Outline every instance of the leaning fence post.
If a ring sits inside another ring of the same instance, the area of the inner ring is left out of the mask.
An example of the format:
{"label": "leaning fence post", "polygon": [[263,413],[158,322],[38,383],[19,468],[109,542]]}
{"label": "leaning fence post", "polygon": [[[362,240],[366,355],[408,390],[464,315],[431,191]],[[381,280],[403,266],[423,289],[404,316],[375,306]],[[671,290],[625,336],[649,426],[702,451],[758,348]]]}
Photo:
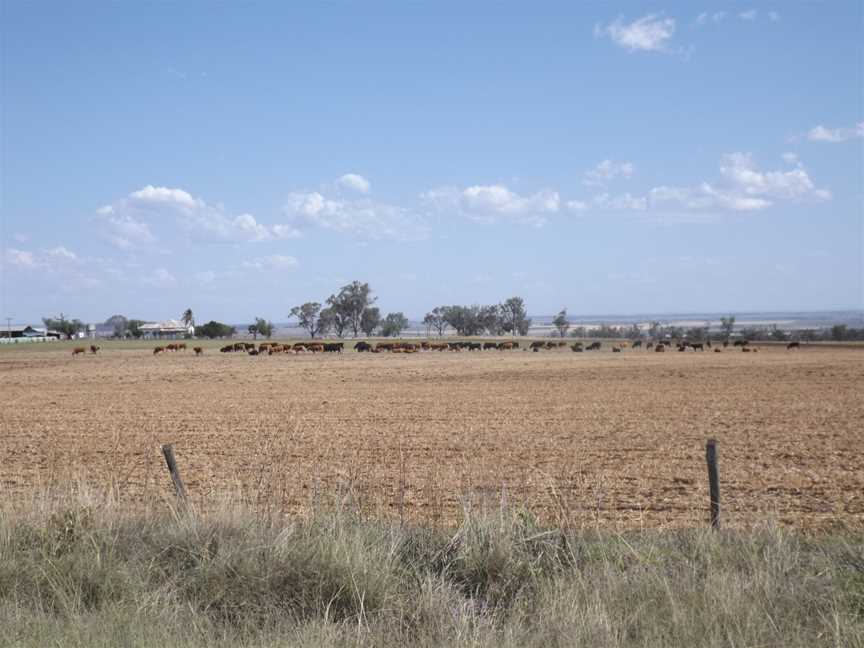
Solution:
{"label": "leaning fence post", "polygon": [[711,524],[714,529],[720,530],[720,493],[718,463],[717,441],[713,438],[707,440],[706,449],[706,458],[708,470],[710,498]]}
{"label": "leaning fence post", "polygon": [[186,489],[179,472],[174,453],[172,444],[165,444],[160,447],[163,454],[175,488],[175,494],[185,505],[187,498]]}

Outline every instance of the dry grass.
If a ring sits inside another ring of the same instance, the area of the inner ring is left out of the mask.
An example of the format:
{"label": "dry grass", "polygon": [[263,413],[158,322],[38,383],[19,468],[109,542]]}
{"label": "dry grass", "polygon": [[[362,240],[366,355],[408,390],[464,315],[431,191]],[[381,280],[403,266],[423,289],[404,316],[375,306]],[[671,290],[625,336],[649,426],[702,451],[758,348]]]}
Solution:
{"label": "dry grass", "polygon": [[728,525],[745,527],[767,516],[785,525],[821,530],[864,522],[864,479],[859,448],[864,412],[864,352],[853,349],[764,349],[759,353],[625,353],[510,352],[248,357],[207,352],[201,359],[189,353],[155,357],[139,349],[107,348],[100,356],[73,358],[60,346],[53,349],[1,351],[0,482],[5,497],[14,502],[35,489],[62,487],[72,478],[101,489],[112,489],[121,502],[140,508],[171,493],[158,444],[173,442],[189,490],[199,510],[211,507],[226,493],[236,495],[256,512],[299,512],[336,493],[357,503],[366,514],[442,524],[456,523],[465,505],[494,508],[500,499],[526,507],[543,522],[565,527],[598,526],[606,529],[692,527],[706,522],[705,438],[719,438],[725,517]]}
{"label": "dry grass", "polygon": [[205,516],[172,515],[164,509],[147,514],[132,514],[83,490],[59,503],[51,496],[16,511],[0,510],[0,645],[21,646],[406,646],[589,646],[593,648],[770,646],[796,648],[864,646],[864,546],[860,532],[812,537],[767,524],[744,532],[696,530],[615,533],[542,527],[526,510],[502,505],[486,515],[466,511],[458,526],[433,530],[363,517],[353,508],[331,503],[314,509],[307,518],[286,521],[228,505]]}

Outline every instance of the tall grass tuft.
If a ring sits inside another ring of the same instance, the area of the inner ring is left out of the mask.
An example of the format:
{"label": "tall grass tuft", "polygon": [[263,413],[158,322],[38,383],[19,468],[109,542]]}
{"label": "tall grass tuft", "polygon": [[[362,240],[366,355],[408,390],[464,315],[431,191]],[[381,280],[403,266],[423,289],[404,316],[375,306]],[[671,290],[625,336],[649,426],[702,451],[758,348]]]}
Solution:
{"label": "tall grass tuft", "polygon": [[122,646],[352,645],[389,646],[785,646],[864,646],[864,534],[857,531],[810,537],[769,525],[746,531],[642,531],[622,535],[594,530],[543,528],[524,510],[501,507],[492,513],[467,511],[460,525],[449,529],[431,529],[365,518],[337,505],[302,519],[267,518],[236,509],[205,515],[160,513],[132,514],[90,501],[51,510],[0,514],[0,646]]}

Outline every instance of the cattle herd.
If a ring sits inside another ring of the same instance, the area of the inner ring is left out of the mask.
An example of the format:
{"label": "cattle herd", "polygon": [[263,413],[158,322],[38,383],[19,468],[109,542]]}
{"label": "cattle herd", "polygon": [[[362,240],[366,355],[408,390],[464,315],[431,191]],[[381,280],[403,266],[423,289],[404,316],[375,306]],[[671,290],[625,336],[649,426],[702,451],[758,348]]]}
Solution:
{"label": "cattle herd", "polygon": [[[523,348],[535,352],[567,347],[569,343],[559,340],[533,341],[525,347],[520,346],[520,341],[508,341],[499,342],[489,341],[481,342],[465,341],[376,342],[358,341],[354,346],[354,351],[373,353],[414,353],[426,351],[456,352],[467,351],[511,350]],[[236,342],[220,347],[220,353],[241,353],[254,356],[282,354],[329,353],[341,353],[346,350],[344,342],[307,341],[294,343],[262,342],[258,344],[247,342]],[[727,340],[712,347],[711,340],[700,342],[678,341],[673,343],[678,352],[693,351],[704,351],[712,348],[718,354],[731,343]],[[187,345],[181,342],[154,347],[152,353],[156,355],[186,351]],[[644,349],[662,353],[674,346],[671,340],[644,341]],[[595,341],[587,345],[580,341],[569,345],[572,352],[599,351],[602,347],[603,342]],[[612,352],[619,353],[628,348],[634,349],[643,348],[643,340],[610,343]],[[736,340],[730,344],[744,352],[758,352],[758,348],[751,345],[748,340]],[[87,347],[75,347],[72,351],[73,356],[87,354]],[[800,348],[800,343],[794,340],[786,345],[787,350]],[[192,348],[196,356],[204,355],[204,347],[197,346]],[[89,352],[95,355],[100,350],[100,346],[90,345]]]}

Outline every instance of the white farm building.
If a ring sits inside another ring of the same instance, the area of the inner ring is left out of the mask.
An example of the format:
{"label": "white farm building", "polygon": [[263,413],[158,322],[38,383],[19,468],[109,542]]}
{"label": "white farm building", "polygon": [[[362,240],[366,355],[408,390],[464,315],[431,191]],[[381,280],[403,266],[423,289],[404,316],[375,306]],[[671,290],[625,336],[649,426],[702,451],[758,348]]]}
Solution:
{"label": "white farm building", "polygon": [[142,324],[138,328],[144,338],[167,338],[172,339],[185,337],[187,335],[194,335],[194,326],[185,324],[176,320],[168,320],[166,321]]}

